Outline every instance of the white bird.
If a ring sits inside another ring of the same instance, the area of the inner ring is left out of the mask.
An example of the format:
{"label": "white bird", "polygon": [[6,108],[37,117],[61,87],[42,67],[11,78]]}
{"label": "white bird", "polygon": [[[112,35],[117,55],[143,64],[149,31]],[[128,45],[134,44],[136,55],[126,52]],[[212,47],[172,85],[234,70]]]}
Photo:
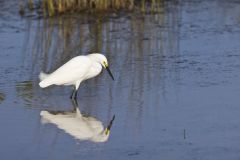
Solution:
{"label": "white bird", "polygon": [[41,111],[40,115],[42,116],[42,122],[44,123],[48,123],[55,124],[58,128],[63,130],[75,138],[81,140],[89,140],[95,142],[104,142],[108,140],[110,133],[110,131],[115,115],[113,117],[108,126],[104,129],[102,122],[98,120],[93,117],[89,117],[83,116],[78,108],[77,109],[76,107],[74,112],[67,112]]}
{"label": "white bird", "polygon": [[97,53],[92,53],[94,54],[84,55],[78,56],[73,58],[63,65],[57,69],[57,70],[50,74],[46,74],[42,72],[40,73],[39,77],[41,82],[39,84],[41,88],[44,88],[53,85],[73,85],[75,86],[71,95],[71,99],[72,99],[76,100],[77,96],[77,92],[80,85],[82,81],[92,78],[96,76],[101,73],[102,67],[102,66],[106,69],[113,80],[114,80],[114,78],[109,68],[107,59],[104,55]]}

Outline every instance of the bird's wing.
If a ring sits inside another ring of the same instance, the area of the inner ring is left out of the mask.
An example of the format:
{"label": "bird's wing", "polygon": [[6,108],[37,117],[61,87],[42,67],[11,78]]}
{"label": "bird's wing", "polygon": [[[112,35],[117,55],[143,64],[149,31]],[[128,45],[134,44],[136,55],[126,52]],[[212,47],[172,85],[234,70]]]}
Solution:
{"label": "bird's wing", "polygon": [[88,57],[84,56],[79,56],[70,60],[55,71],[52,73],[46,78],[41,82],[40,81],[40,86],[43,87],[43,88],[53,84],[60,85],[68,84],[72,84],[76,81],[79,80],[81,81],[84,77],[84,76],[88,71],[89,70],[92,63],[92,62]]}

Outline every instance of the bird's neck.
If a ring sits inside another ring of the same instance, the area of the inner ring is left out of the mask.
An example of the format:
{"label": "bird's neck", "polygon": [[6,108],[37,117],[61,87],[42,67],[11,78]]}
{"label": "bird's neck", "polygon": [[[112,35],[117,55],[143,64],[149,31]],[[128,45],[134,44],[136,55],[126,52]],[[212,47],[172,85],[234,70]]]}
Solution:
{"label": "bird's neck", "polygon": [[100,54],[96,53],[94,53],[87,56],[93,61],[101,64]]}

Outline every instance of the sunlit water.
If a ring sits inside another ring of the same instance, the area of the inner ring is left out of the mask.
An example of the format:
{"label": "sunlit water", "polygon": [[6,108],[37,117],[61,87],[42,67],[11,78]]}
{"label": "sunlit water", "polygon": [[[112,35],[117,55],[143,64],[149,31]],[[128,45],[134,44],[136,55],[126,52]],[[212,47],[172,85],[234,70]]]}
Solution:
{"label": "sunlit water", "polygon": [[[0,2],[0,45],[1,51],[0,68],[0,151],[1,159],[107,159],[162,159],[166,160],[193,159],[240,159],[239,141],[240,137],[240,98],[240,4],[237,0],[190,1],[166,1],[158,14],[137,14],[126,13],[88,16],[84,15],[74,15],[44,20],[30,13],[23,17],[18,16],[16,2],[7,1]],[[96,118],[106,126],[115,113],[116,116],[108,142],[100,143],[78,140],[52,124],[42,124],[40,114],[41,110],[62,110],[69,111],[73,109],[69,96],[71,92],[71,87],[52,87],[45,89],[40,89],[38,85],[38,75],[40,71],[51,72],[72,57],[85,53],[102,52],[108,57],[111,69],[115,77],[113,82],[105,71],[98,77],[82,83],[78,95],[79,109],[85,114]]]}

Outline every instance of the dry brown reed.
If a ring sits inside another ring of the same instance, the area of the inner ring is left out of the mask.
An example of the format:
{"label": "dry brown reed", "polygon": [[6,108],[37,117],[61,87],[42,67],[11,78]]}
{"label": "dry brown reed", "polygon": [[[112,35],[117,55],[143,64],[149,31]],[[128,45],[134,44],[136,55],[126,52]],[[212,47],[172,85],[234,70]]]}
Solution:
{"label": "dry brown reed", "polygon": [[156,12],[158,11],[158,7],[159,2],[162,2],[162,0],[39,0],[37,4],[38,6],[39,7],[34,7],[34,3],[33,0],[27,0],[27,5],[30,10],[34,8],[39,8],[43,11],[44,16],[52,16],[61,14],[65,13],[80,12],[103,12],[114,11],[123,10],[130,11],[137,10],[142,12],[146,12],[148,7],[149,7],[151,12]]}

